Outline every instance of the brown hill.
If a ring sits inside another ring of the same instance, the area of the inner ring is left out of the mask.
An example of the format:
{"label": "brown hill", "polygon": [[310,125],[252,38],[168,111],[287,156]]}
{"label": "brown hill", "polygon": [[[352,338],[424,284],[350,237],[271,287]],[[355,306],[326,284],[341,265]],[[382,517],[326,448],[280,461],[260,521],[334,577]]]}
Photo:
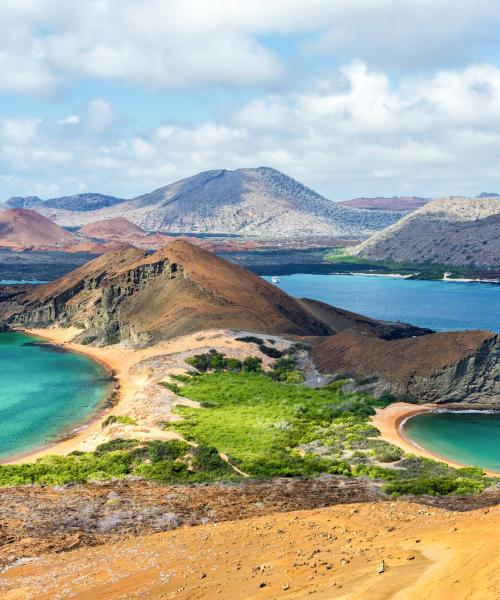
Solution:
{"label": "brown hill", "polygon": [[259,277],[200,248],[184,241],[177,241],[153,254],[134,249],[103,255],[58,280],[35,289],[21,300],[22,305],[11,311],[10,321],[33,324],[66,323],[81,323],[86,326],[81,338],[88,342],[111,343],[120,339],[129,339],[136,343],[145,343],[154,338],[165,338],[212,327],[226,327],[261,332],[303,335],[327,335],[332,331],[301,306],[297,301]]}
{"label": "brown hill", "polygon": [[466,401],[486,404],[500,402],[500,336],[484,331],[467,331],[436,333],[415,338],[384,340],[350,328],[326,339],[314,348],[313,356],[321,372],[331,374],[351,374],[358,377],[376,376],[380,379],[377,385],[380,389],[386,387],[398,395],[408,396],[419,402],[437,402]]}
{"label": "brown hill", "polygon": [[88,343],[105,344],[127,339],[136,344],[145,344],[160,338],[168,338],[200,330],[218,327],[262,333],[304,336],[325,336],[349,327],[357,327],[386,337],[412,335],[422,331],[410,326],[382,324],[375,321],[313,301],[298,301],[254,274],[201,248],[183,240],[178,240],[151,255],[137,248],[106,254],[53,282],[35,288],[28,293],[16,297],[16,303],[0,305],[0,317],[9,322],[26,325],[77,324],[85,328],[78,340]]}
{"label": "brown hill", "polygon": [[76,240],[75,236],[45,217],[33,210],[18,208],[14,208],[0,212],[0,246],[16,249],[54,247],[63,247],[75,242]]}
{"label": "brown hill", "polygon": [[116,218],[107,219],[91,223],[88,224],[79,229],[78,234],[87,237],[102,239],[114,239],[125,238],[131,236],[143,236],[147,233],[143,229],[123,217],[114,217]]}

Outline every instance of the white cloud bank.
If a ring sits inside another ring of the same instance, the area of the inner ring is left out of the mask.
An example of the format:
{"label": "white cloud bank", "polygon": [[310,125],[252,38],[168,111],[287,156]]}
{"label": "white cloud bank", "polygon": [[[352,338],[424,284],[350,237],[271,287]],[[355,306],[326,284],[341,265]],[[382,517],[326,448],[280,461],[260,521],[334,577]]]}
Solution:
{"label": "white cloud bank", "polygon": [[83,77],[122,81],[154,88],[177,88],[190,85],[267,86],[293,78],[266,40],[267,36],[280,35],[308,34],[309,41],[303,51],[311,57],[319,53],[333,59],[341,56],[369,61],[373,66],[408,68],[418,67],[455,66],[466,57],[480,58],[481,49],[489,43],[497,44],[500,9],[497,0],[125,0],[1,0],[0,12],[0,90],[28,94],[49,94],[60,87],[73,84]]}
{"label": "white cloud bank", "polygon": [[305,89],[279,95],[268,95],[245,104],[222,121],[207,122],[196,126],[164,123],[146,132],[123,131],[110,105],[103,100],[92,101],[82,112],[58,121],[35,119],[0,119],[0,181],[5,195],[34,193],[44,196],[88,190],[108,192],[127,197],[150,190],[201,170],[265,165],[277,168],[301,180],[331,198],[339,199],[362,195],[413,193],[437,196],[456,193],[475,194],[481,191],[500,191],[500,68],[478,63],[461,70],[443,70],[432,76],[404,78],[395,86],[384,72],[370,69],[363,62],[355,61]]}

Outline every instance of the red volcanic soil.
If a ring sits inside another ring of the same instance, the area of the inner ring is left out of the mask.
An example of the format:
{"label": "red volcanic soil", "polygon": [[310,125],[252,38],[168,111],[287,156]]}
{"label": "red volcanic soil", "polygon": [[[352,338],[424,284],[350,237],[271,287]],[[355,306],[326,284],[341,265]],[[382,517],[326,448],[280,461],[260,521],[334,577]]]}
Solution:
{"label": "red volcanic soil", "polygon": [[39,248],[57,248],[66,246],[77,242],[76,237],[53,222],[35,211],[27,209],[16,208],[5,210],[0,212],[0,246],[16,249]]}
{"label": "red volcanic soil", "polygon": [[378,197],[368,198],[362,197],[339,202],[339,204],[353,208],[357,208],[369,210],[396,211],[413,211],[428,203],[429,199],[413,196],[401,196],[397,197]]}
{"label": "red volcanic soil", "polygon": [[123,217],[114,218],[103,220],[88,224],[79,229],[78,234],[87,237],[102,239],[111,239],[122,238],[130,236],[143,236],[147,233],[140,227]]}

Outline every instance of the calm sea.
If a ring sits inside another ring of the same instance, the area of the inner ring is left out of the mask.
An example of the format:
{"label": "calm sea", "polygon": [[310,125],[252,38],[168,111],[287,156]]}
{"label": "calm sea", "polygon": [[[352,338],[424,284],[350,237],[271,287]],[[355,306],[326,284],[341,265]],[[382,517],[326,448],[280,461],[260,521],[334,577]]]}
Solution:
{"label": "calm sea", "polygon": [[[472,329],[485,329],[500,333],[500,285],[488,284],[416,280],[358,275],[330,275],[296,274],[281,277],[278,286],[291,295],[319,300],[374,318],[391,321],[400,321],[423,327],[427,327],[438,331]],[[269,282],[271,277],[265,277]]]}

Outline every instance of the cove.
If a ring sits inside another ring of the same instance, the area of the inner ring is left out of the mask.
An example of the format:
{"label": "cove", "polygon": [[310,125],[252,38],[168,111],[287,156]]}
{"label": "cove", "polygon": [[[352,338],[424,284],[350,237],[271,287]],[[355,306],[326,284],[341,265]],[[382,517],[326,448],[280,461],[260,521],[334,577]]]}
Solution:
{"label": "cove", "polygon": [[90,418],[111,390],[111,382],[108,373],[104,367],[80,354],[66,351],[56,346],[44,343],[40,338],[16,332],[0,333],[0,459],[4,460],[33,450],[56,441]]}
{"label": "cove", "polygon": [[402,427],[402,434],[410,440],[422,448],[450,460],[467,465],[479,466],[492,471],[500,472],[500,413],[467,411],[459,412],[433,412],[420,414],[408,419]]}
{"label": "cove", "polygon": [[[293,296],[315,299],[373,318],[390,321],[400,321],[439,331],[474,329],[484,329],[500,333],[500,285],[477,283],[433,281],[359,275],[334,275],[296,274],[281,277],[277,286]],[[271,277],[263,277],[269,281]]]}

